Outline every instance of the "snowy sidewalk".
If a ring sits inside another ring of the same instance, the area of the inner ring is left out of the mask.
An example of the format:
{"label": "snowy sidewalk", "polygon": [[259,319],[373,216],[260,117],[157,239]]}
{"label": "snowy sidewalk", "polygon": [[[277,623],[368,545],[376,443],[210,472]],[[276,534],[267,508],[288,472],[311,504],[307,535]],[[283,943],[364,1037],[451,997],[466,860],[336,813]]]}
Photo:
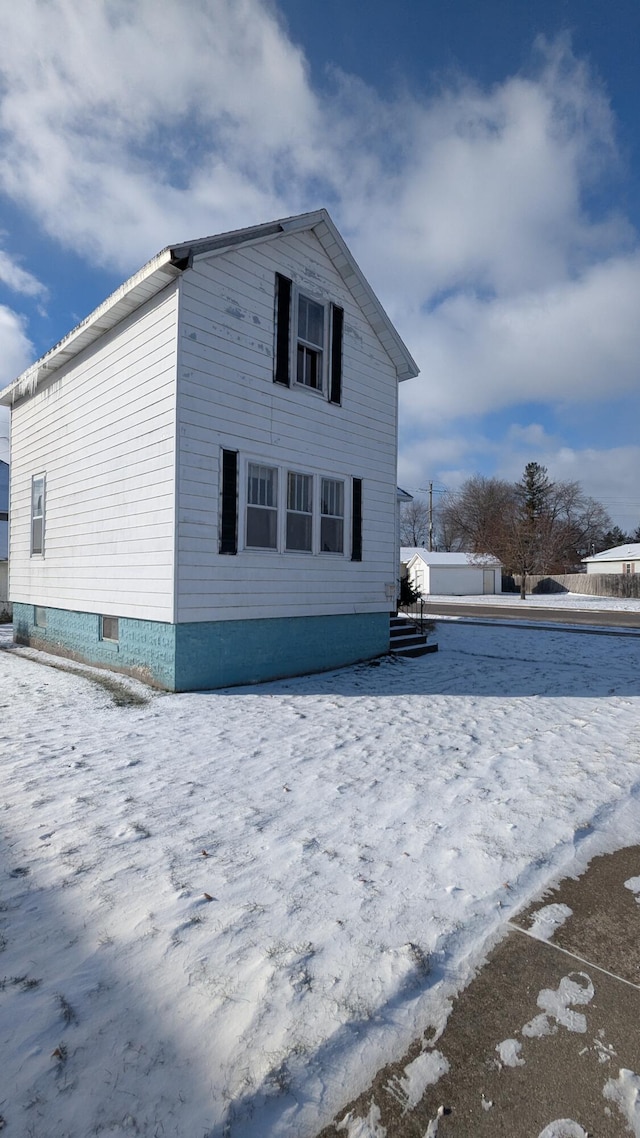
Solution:
{"label": "snowy sidewalk", "polygon": [[317,1138],[471,1138],[625,1138],[640,1134],[640,849],[635,846],[595,859],[579,879],[570,878],[511,920],[505,935],[466,990],[456,1000],[446,1028],[439,1037],[418,1040],[400,1061],[381,1070],[370,1088],[336,1118]]}

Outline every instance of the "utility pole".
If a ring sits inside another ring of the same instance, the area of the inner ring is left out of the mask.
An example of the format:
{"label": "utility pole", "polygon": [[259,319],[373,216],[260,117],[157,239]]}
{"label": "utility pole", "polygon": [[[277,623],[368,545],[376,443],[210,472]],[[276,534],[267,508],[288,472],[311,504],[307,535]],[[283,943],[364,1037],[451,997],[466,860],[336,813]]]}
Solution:
{"label": "utility pole", "polygon": [[431,480],[429,483],[429,551],[433,551],[433,483]]}

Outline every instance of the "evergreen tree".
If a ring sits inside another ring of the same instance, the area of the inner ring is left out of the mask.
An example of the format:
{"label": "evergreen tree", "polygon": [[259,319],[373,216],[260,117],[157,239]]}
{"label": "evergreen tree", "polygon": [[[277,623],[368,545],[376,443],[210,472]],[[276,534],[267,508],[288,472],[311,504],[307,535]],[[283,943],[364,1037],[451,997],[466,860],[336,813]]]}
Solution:
{"label": "evergreen tree", "polygon": [[604,550],[614,548],[629,543],[632,539],[618,525],[614,525],[603,536],[601,549]]}

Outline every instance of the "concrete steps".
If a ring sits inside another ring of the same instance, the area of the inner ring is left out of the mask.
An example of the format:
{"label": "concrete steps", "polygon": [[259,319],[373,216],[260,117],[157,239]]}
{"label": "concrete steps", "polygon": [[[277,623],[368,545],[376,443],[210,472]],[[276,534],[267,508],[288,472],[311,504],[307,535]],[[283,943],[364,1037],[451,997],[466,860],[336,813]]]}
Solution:
{"label": "concrete steps", "polygon": [[418,657],[437,651],[438,647],[437,643],[427,644],[427,634],[420,631],[415,622],[409,618],[402,616],[391,616],[390,621],[390,652],[394,655],[411,658]]}

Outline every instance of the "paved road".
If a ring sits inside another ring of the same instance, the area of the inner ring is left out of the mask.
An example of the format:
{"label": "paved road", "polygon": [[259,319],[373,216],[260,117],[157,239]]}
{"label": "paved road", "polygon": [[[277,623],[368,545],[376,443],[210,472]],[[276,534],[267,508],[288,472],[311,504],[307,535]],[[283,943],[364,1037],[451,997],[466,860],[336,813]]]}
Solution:
{"label": "paved road", "polygon": [[593,627],[622,628],[640,630],[640,612],[616,610],[587,611],[572,609],[549,608],[528,606],[524,603],[519,606],[517,601],[513,605],[461,602],[455,603],[431,602],[427,599],[425,603],[424,616],[454,616],[462,618],[484,619],[492,623],[497,619],[508,621],[516,619],[520,620],[548,622],[573,625],[585,625]]}

